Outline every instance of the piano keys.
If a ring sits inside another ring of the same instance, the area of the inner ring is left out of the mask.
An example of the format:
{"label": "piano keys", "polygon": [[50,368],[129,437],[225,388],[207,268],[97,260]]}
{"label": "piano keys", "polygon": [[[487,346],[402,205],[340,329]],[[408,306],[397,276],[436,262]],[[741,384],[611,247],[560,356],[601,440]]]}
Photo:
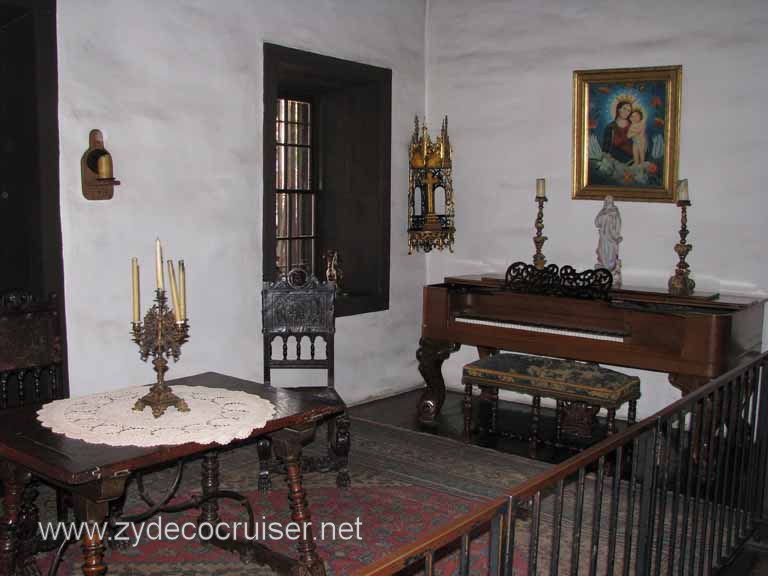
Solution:
{"label": "piano keys", "polygon": [[594,362],[668,373],[671,384],[685,394],[761,351],[764,299],[738,296],[702,295],[679,297],[651,290],[631,289],[611,290],[604,301],[506,291],[503,278],[491,276],[457,276],[424,288],[422,333],[417,356],[420,372],[428,385],[418,403],[419,420],[430,425],[439,413],[445,397],[445,385],[441,370],[442,363],[463,344],[477,347],[481,357],[500,350]]}

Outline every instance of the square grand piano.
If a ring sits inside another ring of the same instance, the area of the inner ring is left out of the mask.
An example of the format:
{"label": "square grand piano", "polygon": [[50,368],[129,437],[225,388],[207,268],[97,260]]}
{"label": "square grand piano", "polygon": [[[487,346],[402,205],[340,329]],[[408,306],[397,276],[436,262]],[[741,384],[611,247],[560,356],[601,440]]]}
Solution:
{"label": "square grand piano", "polygon": [[591,299],[511,290],[503,275],[447,276],[443,283],[424,286],[422,332],[417,355],[419,370],[427,384],[418,404],[419,421],[431,425],[439,413],[445,397],[445,385],[441,370],[442,363],[462,345],[476,346],[481,357],[500,350],[585,361],[668,373],[670,383],[686,394],[761,351],[764,298],[707,294],[682,297],[656,291],[630,288],[609,290],[603,298]]}

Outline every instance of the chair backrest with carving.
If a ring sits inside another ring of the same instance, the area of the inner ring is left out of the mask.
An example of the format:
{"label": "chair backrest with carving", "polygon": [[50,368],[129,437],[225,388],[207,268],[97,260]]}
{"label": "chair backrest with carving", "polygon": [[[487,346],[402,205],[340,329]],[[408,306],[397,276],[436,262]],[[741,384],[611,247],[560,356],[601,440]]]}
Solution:
{"label": "chair backrest with carving", "polygon": [[[333,389],[334,380],[335,286],[321,283],[316,278],[302,269],[293,269],[282,279],[268,285],[262,290],[262,325],[264,353],[264,383],[271,386],[271,369],[296,368],[327,369],[327,385]],[[273,341],[278,338],[282,341],[282,353],[273,359],[272,350]],[[316,342],[319,337],[325,344],[325,358],[316,357]],[[289,338],[295,338],[295,358],[289,352]]]}
{"label": "chair backrest with carving", "polygon": [[66,397],[68,393],[63,377],[60,326],[57,299],[53,293],[47,301],[38,302],[27,292],[10,292],[0,294],[0,408],[8,408]]}

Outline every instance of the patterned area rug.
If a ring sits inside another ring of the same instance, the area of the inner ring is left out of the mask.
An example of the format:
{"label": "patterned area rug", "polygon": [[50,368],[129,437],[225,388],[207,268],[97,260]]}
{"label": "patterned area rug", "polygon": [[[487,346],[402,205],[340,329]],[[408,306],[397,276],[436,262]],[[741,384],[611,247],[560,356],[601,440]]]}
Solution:
{"label": "patterned area rug", "polygon": [[[329,576],[346,575],[472,510],[512,486],[546,469],[548,465],[447,439],[352,418],[351,489],[341,491],[335,488],[335,473],[304,475],[319,552],[326,563]],[[127,576],[155,576],[175,574],[201,576],[268,575],[270,571],[241,563],[237,556],[199,542],[148,538],[146,533],[137,545],[108,551],[109,574]],[[222,487],[246,493],[261,524],[275,522],[284,527],[289,520],[286,488],[281,477],[274,477],[274,489],[266,495],[255,490],[259,459],[254,445],[221,454]],[[194,461],[187,463],[179,494],[199,493],[200,463]],[[151,494],[159,498],[173,477],[173,470],[162,470],[145,477],[145,485]],[[81,554],[79,546],[70,546],[58,574],[80,575]],[[473,544],[473,573],[482,573],[487,563],[487,539],[479,538]],[[146,522],[145,531],[162,522],[195,522],[198,512],[191,510],[180,514],[166,514]],[[222,520],[233,522],[246,518],[240,507],[225,501],[221,505]],[[295,557],[295,543],[285,538],[265,541],[271,547]],[[437,564],[439,573],[452,574],[456,565],[457,553],[449,553]],[[133,512],[143,509],[135,484],[130,484],[126,510]],[[46,519],[54,518],[53,494],[48,490],[42,497],[41,516]],[[308,449],[308,453],[324,451],[325,433],[320,429],[317,440]],[[52,555],[38,557],[38,564],[45,574],[52,560]],[[333,534],[329,524],[337,527],[346,522],[345,540]],[[325,535],[318,532],[322,523],[327,523]]]}

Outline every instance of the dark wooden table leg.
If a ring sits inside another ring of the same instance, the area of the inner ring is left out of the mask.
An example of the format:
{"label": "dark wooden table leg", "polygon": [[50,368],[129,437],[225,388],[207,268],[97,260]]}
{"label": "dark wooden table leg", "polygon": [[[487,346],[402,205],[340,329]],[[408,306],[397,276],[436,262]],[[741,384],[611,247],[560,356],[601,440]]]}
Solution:
{"label": "dark wooden table leg", "polygon": [[[204,454],[201,466],[201,485],[203,498],[220,490],[220,479],[218,454],[214,449]],[[204,502],[200,506],[201,512],[198,518],[198,523],[209,523],[215,526],[219,521],[219,507],[217,498],[212,498]]]}
{"label": "dark wooden table leg", "polygon": [[331,452],[330,456],[334,459],[337,472],[336,483],[338,488],[346,488],[350,486],[351,481],[348,469],[348,461],[351,445],[350,422],[349,416],[345,413],[337,417],[329,423],[328,433],[329,432],[328,444]]}
{"label": "dark wooden table leg", "polygon": [[4,488],[4,514],[0,526],[0,575],[11,575],[16,573],[16,567],[22,565],[23,559],[17,557],[19,542],[17,533],[24,489],[31,475],[10,462],[1,462],[0,467],[0,478],[3,482]]}
{"label": "dark wooden table leg", "polygon": [[300,429],[284,429],[272,434],[273,445],[275,453],[278,457],[282,457],[286,465],[287,479],[292,520],[302,527],[301,537],[297,542],[297,549],[299,556],[299,560],[292,572],[293,576],[326,576],[325,567],[317,552],[312,529],[311,515],[306,493],[303,487],[300,465],[300,458],[302,446],[310,441],[314,435],[314,426]]}
{"label": "dark wooden table leg", "polygon": [[421,337],[416,355],[419,365],[419,370],[426,383],[427,387],[421,396],[418,406],[418,420],[425,425],[434,425],[445,399],[446,389],[441,370],[442,365],[452,352],[458,350],[460,344],[436,340],[429,338]]}
{"label": "dark wooden table leg", "polygon": [[107,565],[104,559],[106,546],[102,539],[100,531],[105,524],[109,511],[109,503],[104,501],[98,502],[76,494],[74,500],[75,514],[78,521],[87,523],[92,526],[92,530],[84,530],[81,545],[84,561],[82,567],[82,571],[85,576],[100,576],[107,573]]}
{"label": "dark wooden table leg", "polygon": [[270,465],[272,453],[272,445],[270,439],[266,436],[258,439],[256,443],[260,467],[258,479],[258,490],[263,493],[268,492],[272,486],[271,476],[269,467]]}

